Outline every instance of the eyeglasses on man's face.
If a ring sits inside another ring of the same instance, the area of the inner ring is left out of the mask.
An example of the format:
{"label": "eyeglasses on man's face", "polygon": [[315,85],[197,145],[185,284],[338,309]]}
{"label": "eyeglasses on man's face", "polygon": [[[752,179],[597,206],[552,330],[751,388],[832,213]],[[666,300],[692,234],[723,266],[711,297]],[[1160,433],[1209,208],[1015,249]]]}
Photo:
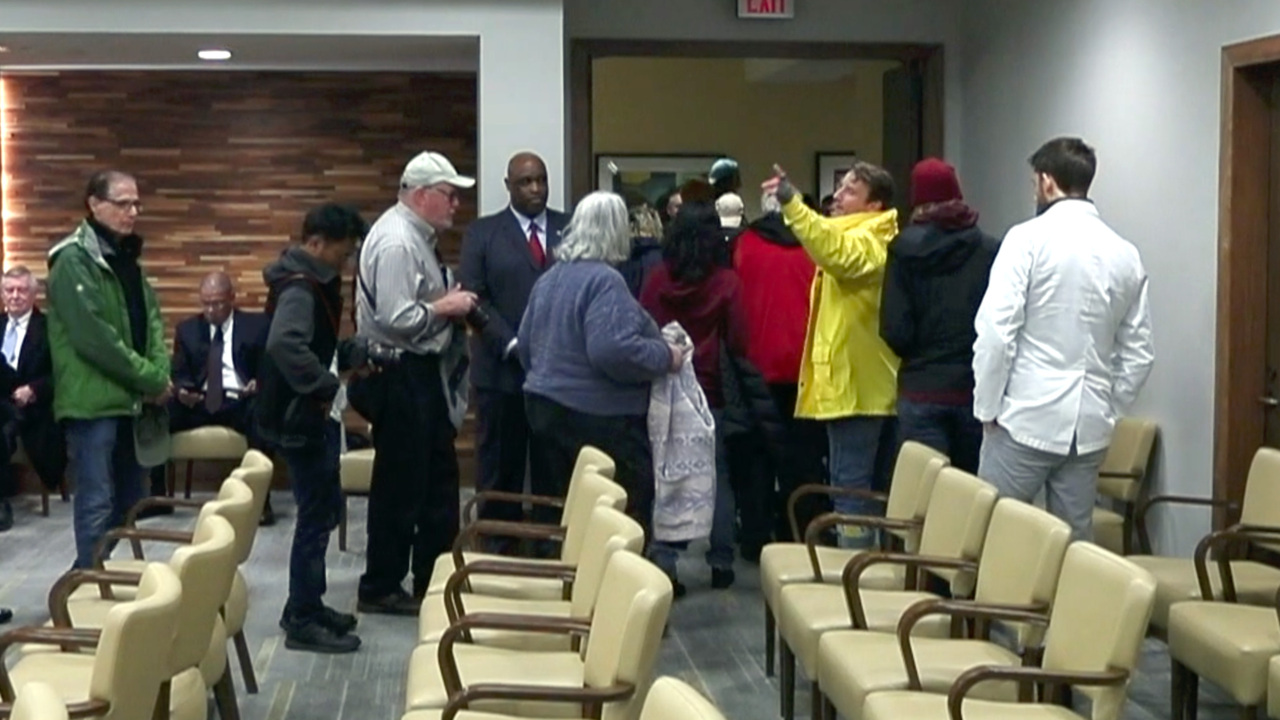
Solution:
{"label": "eyeglasses on man's face", "polygon": [[451,187],[432,186],[424,189],[436,192],[443,196],[452,204],[460,203],[461,200],[460,195],[455,189]]}
{"label": "eyeglasses on man's face", "polygon": [[102,198],[102,201],[110,204],[121,210],[126,211],[132,210],[141,213],[143,206],[139,199],[124,199]]}

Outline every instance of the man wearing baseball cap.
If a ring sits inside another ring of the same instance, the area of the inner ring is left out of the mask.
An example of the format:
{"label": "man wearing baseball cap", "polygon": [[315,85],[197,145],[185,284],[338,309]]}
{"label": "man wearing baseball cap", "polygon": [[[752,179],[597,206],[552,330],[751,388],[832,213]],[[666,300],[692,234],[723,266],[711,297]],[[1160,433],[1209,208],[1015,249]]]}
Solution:
{"label": "man wearing baseball cap", "polygon": [[[365,381],[363,411],[373,425],[373,442],[376,453],[368,509],[367,569],[360,580],[358,608],[361,612],[416,615],[420,604],[413,596],[424,593],[436,556],[448,550],[458,530],[459,491],[451,385],[450,359],[466,339],[461,322],[476,306],[476,295],[460,288],[438,253],[438,232],[451,228],[462,190],[474,187],[475,179],[461,175],[444,155],[427,151],[415,156],[403,170],[397,203],[382,214],[369,231],[358,260],[356,298],[358,335],[381,346],[399,351],[399,360]],[[411,567],[414,575],[414,594],[407,593],[402,584]],[[353,385],[352,404],[360,393]]]}

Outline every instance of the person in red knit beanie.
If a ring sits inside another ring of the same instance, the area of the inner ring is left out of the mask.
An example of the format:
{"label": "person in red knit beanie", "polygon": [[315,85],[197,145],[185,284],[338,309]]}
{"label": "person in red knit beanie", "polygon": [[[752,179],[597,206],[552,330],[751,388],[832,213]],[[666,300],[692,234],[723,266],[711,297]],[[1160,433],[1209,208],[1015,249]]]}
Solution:
{"label": "person in red knit beanie", "polygon": [[915,440],[950,455],[953,466],[976,473],[983,428],[973,415],[973,371],[974,319],[987,287],[988,277],[1000,243],[977,226],[978,213],[965,203],[955,168],[939,158],[928,158],[916,164],[911,175],[911,222],[890,245],[880,312],[880,335],[902,361],[897,375],[899,441]]}

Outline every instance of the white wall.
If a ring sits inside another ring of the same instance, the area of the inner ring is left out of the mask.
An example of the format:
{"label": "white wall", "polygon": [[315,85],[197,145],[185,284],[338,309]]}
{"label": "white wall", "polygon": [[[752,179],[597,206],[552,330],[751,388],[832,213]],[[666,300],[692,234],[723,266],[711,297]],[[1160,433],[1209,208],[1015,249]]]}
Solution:
{"label": "white wall", "polygon": [[502,181],[508,157],[519,150],[534,149],[545,158],[554,183],[551,202],[561,205],[568,192],[565,168],[563,14],[561,0],[374,0],[358,2],[350,0],[129,0],[3,0],[0,4],[0,26],[11,32],[85,33],[174,33],[386,35],[463,35],[480,37],[478,158],[480,212],[491,212],[505,205],[507,197]]}
{"label": "white wall", "polygon": [[945,144],[947,157],[959,161],[962,151],[960,139],[961,98],[958,53],[961,34],[962,0],[796,0],[795,20],[739,20],[736,16],[736,1],[724,0],[564,0],[566,33],[572,38],[612,38],[666,40],[821,42],[855,42],[942,43],[945,55]]}
{"label": "white wall", "polygon": [[[1140,248],[1149,274],[1158,362],[1135,411],[1159,419],[1163,434],[1156,491],[1208,496],[1212,491],[1213,405],[1221,46],[1240,40],[1280,32],[1280,6],[1271,0],[1232,0],[1229,7],[1197,0],[970,0],[966,9],[960,92],[964,96],[962,178],[968,196],[981,211],[986,229],[997,233],[1032,214],[1031,181],[1026,159],[1043,141],[1060,134],[1078,134],[1094,145],[1099,155],[1099,173],[1092,193],[1105,219]],[[1164,549],[1188,554],[1210,523],[1208,511],[1178,510],[1159,517],[1157,538]]]}

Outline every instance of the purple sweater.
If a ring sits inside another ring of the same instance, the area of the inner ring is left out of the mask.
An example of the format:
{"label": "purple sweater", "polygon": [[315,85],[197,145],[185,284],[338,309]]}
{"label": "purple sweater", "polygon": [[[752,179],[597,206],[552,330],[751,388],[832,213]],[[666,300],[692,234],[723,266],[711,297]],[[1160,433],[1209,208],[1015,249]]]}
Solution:
{"label": "purple sweater", "polygon": [[554,264],[535,284],[518,332],[518,353],[527,373],[524,390],[583,413],[608,416],[647,415],[651,381],[668,373],[672,356],[655,323],[632,296],[620,272],[602,262],[584,261]]}

